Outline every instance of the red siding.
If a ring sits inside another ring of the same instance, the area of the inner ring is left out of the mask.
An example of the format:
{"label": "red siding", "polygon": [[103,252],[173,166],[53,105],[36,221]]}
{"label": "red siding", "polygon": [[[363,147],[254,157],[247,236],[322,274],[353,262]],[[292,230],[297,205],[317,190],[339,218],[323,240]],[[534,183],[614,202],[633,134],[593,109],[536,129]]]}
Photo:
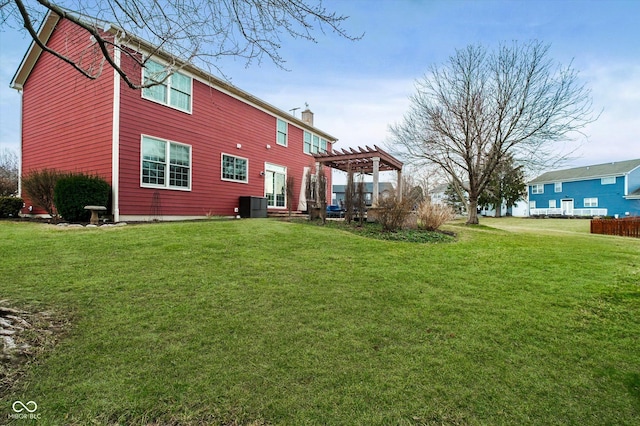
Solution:
{"label": "red siding", "polygon": [[[121,215],[174,216],[233,215],[240,195],[264,196],[264,178],[260,174],[267,162],[287,167],[287,174],[295,178],[296,194],[292,209],[297,210],[304,166],[313,166],[313,158],[303,153],[303,130],[289,124],[288,147],[276,145],[276,118],[271,115],[200,82],[193,80],[192,115],[142,98],[140,91],[132,90],[122,84],[121,91],[120,122],[120,191],[119,206]],[[192,150],[192,191],[146,188],[141,187],[141,138],[142,134],[190,145]],[[248,158],[248,183],[227,182],[221,179],[221,153]]]}
{"label": "red siding", "polygon": [[[118,202],[120,216],[176,216],[233,215],[239,197],[245,195],[264,196],[264,177],[260,174],[266,162],[287,167],[287,174],[295,179],[294,211],[298,206],[304,167],[313,167],[313,157],[303,153],[303,129],[290,124],[287,148],[276,144],[276,117],[194,79],[192,98],[192,115],[142,98],[141,91],[128,88],[123,82],[120,86]],[[103,74],[96,80],[90,80],[50,54],[43,53],[23,87],[23,173],[44,168],[97,173],[111,182],[112,174],[113,90],[113,71],[105,62]],[[141,138],[142,134],[190,145],[192,149],[192,183],[190,191],[141,187]],[[62,19],[47,44],[59,50],[65,50],[70,57],[87,59],[100,57],[85,32]],[[227,182],[221,179],[221,153],[248,158],[248,183]],[[123,67],[141,74],[131,59],[123,55]]]}
{"label": "red siding", "polygon": [[[47,53],[42,53],[24,86],[22,100],[23,104],[22,127],[22,171],[25,176],[31,171],[45,168],[96,173],[111,182],[112,117],[113,113],[113,70],[105,64],[104,70],[98,79],[91,80],[81,75],[67,64]],[[73,58],[83,57],[85,65],[95,53],[88,34],[63,19],[58,25],[47,44]]]}

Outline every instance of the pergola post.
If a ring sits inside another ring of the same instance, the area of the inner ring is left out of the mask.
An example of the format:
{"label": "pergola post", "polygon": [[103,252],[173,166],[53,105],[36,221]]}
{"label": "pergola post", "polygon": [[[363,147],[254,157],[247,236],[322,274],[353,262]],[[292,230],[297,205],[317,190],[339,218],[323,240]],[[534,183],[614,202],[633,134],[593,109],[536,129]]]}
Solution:
{"label": "pergola post", "polygon": [[315,186],[315,191],[314,203],[315,207],[319,207],[320,193],[320,180],[318,179],[321,165],[321,163],[316,161],[315,164],[315,183],[314,188]]}
{"label": "pergola post", "polygon": [[398,168],[397,173],[397,197],[400,202],[402,199],[403,191],[402,170]]}
{"label": "pergola post", "polygon": [[372,207],[378,207],[379,187],[379,175],[380,157],[372,157],[373,167],[373,192]]}

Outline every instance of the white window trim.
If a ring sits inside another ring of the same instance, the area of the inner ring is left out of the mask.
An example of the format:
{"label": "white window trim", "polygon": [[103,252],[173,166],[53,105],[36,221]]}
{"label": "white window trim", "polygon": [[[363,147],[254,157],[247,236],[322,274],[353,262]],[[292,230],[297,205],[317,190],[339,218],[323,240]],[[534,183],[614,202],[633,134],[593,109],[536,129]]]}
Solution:
{"label": "white window trim", "polygon": [[549,208],[556,208],[556,201],[554,198],[553,200],[549,200]]}
{"label": "white window trim", "polygon": [[[544,194],[544,184],[535,184],[531,185],[531,194],[534,195]],[[541,188],[541,191],[536,192],[534,188]]]}
{"label": "white window trim", "polygon": [[[599,203],[598,202],[598,198],[596,197],[589,197],[583,199],[583,204],[584,208],[597,208]],[[589,204],[587,204],[587,202],[589,199]],[[591,204],[594,202],[596,204]],[[595,202],[593,201],[594,199],[595,201]]]}
{"label": "white window trim", "polygon": [[[323,152],[322,147],[324,141],[325,147],[325,151],[328,152],[330,151],[329,147],[332,142],[329,140],[322,137],[315,133],[305,130],[303,132],[303,153],[312,156],[316,153]],[[312,135],[311,136],[308,153],[305,149],[305,141],[304,136],[306,134]],[[318,138],[318,151],[314,153],[314,137]]]}
{"label": "white window trim", "polygon": [[[249,159],[247,158],[232,154],[221,152],[220,163],[221,167],[220,176],[222,181],[237,183],[245,184],[249,184]],[[224,176],[224,156],[226,156],[241,159],[246,161],[246,180],[241,180],[226,178]]]}
{"label": "white window trim", "polygon": [[608,176],[610,177],[605,177],[601,178],[601,185],[613,185],[617,183],[617,178],[614,176]]}
{"label": "white window trim", "polygon": [[[190,192],[192,187],[193,163],[192,156],[193,158],[193,149],[191,145],[154,136],[146,134],[142,134],[140,140],[140,167],[139,171],[140,175],[140,186],[145,188],[162,189]],[[143,183],[143,166],[144,160],[143,149],[142,149],[144,138],[154,139],[165,143],[165,155],[167,160],[166,167],[165,185],[160,185],[145,183]],[[171,143],[188,147],[189,149],[189,176],[188,187],[169,186],[170,179],[169,177],[170,169],[170,157],[168,148]]]}
{"label": "white window trim", "polygon": [[[278,164],[265,162],[264,167],[265,172],[267,171],[271,171],[279,173],[283,173],[285,177],[285,186],[287,181],[288,173],[288,167],[279,165]],[[273,209],[278,209],[287,210],[287,204],[286,187],[285,190],[285,206],[268,206],[268,208]],[[264,195],[266,198],[266,188],[262,188],[265,189]],[[264,183],[262,187],[266,186]]]}
{"label": "white window trim", "polygon": [[[276,118],[276,144],[282,146],[287,147],[288,145],[289,127],[289,123],[286,121],[282,119],[278,118]],[[278,137],[281,132],[280,133],[279,128],[278,126],[280,122],[282,122],[286,125],[285,130],[284,136],[285,134],[285,140],[284,144],[278,142]]]}
{"label": "white window trim", "polygon": [[554,192],[557,193],[562,192],[563,183],[561,182],[555,182],[554,185]]}
{"label": "white window trim", "polygon": [[[142,98],[149,101],[186,113],[191,115],[193,110],[193,85],[194,77],[184,72],[173,71],[172,74],[178,73],[184,76],[189,78],[190,82],[189,110],[183,109],[170,104],[171,88],[170,84],[172,76],[169,76],[165,83],[167,86],[167,102],[162,102],[154,98],[145,96],[145,90],[143,89],[140,90]],[[167,68],[167,64],[161,61],[154,59],[149,60]],[[141,66],[141,80],[144,84],[145,76],[145,68]]]}

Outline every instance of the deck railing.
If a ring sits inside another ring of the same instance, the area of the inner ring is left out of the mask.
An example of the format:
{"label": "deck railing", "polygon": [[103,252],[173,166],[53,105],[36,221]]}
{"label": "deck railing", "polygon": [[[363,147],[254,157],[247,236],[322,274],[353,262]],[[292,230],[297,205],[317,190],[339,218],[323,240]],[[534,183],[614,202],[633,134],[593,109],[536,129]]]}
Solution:
{"label": "deck railing", "polygon": [[592,208],[574,209],[570,211],[563,210],[562,208],[531,208],[530,211],[530,216],[581,216],[586,217],[603,216],[607,216],[607,208]]}

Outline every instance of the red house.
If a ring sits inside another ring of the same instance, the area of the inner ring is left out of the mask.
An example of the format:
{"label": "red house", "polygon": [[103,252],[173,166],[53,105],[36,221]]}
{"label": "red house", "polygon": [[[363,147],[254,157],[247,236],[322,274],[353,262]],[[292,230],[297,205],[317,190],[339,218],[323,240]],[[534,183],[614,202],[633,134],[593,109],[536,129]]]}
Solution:
{"label": "red house", "polygon": [[[294,177],[295,191],[292,210],[305,210],[304,183],[307,169],[315,167],[312,154],[331,150],[336,138],[314,127],[312,113],[306,110],[299,119],[190,64],[178,63],[179,69],[161,84],[140,91],[129,88],[115,71],[105,63],[95,43],[84,30],[54,14],[48,14],[39,31],[39,38],[47,45],[81,62],[85,68],[101,71],[95,81],[84,77],[70,66],[32,43],[10,85],[22,93],[21,174],[45,168],[99,174],[112,185],[111,213],[114,221],[191,219],[215,215],[236,216],[241,196],[266,197],[269,211],[286,210],[285,184],[289,176]],[[175,57],[155,52],[143,68],[124,51],[146,57],[151,48],[145,41],[127,36],[126,41],[120,40],[117,28],[107,25],[103,29],[119,48],[113,51],[114,57],[132,75],[140,75],[140,81],[156,80],[166,65],[176,63]],[[32,214],[46,213],[33,207]],[[31,201],[26,200],[26,214]]]}

